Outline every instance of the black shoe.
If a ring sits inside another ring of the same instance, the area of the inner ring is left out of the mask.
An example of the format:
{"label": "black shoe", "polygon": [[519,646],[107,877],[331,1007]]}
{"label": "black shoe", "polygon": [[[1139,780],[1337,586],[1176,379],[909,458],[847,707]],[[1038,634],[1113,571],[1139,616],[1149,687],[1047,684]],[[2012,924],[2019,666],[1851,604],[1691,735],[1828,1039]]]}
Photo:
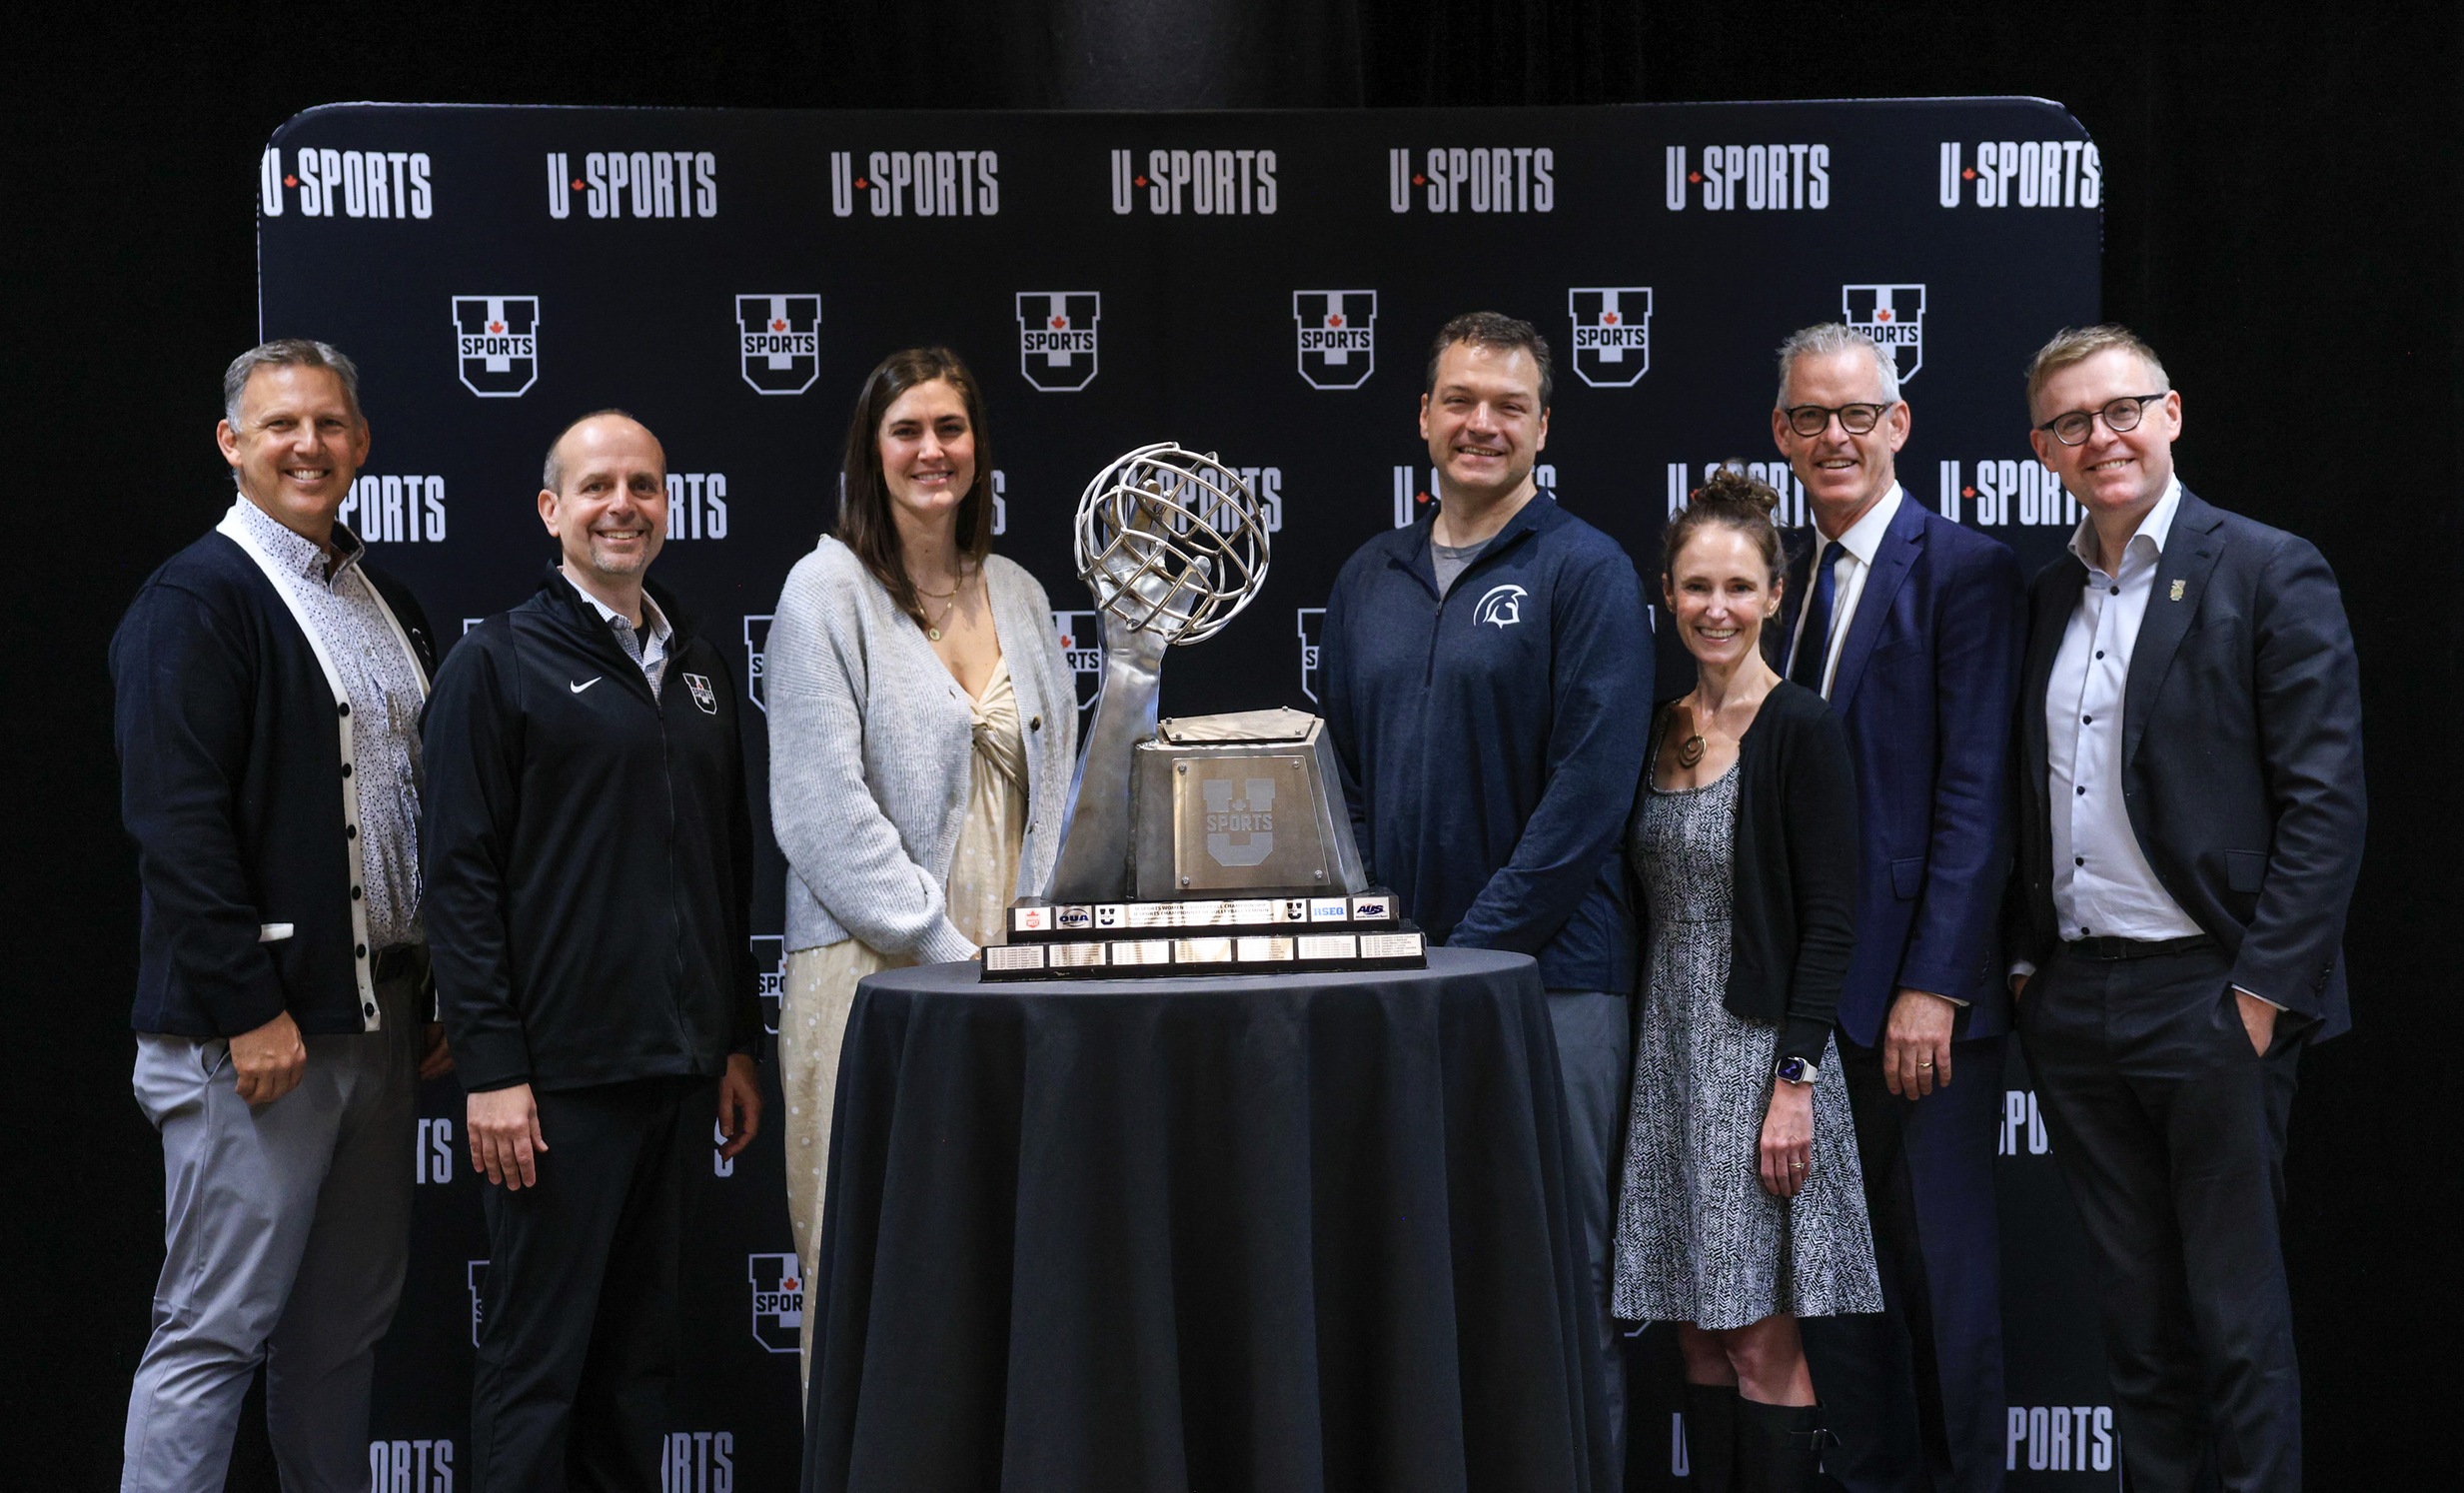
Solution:
{"label": "black shoe", "polygon": [[1739,1458],[1736,1493],[1813,1493],[1817,1489],[1822,1449],[1838,1442],[1824,1426],[1822,1406],[1779,1406],[1740,1397],[1737,1402]]}
{"label": "black shoe", "polygon": [[1735,1385],[1708,1385],[1689,1382],[1684,1385],[1684,1417],[1692,1493],[1733,1493],[1740,1396]]}

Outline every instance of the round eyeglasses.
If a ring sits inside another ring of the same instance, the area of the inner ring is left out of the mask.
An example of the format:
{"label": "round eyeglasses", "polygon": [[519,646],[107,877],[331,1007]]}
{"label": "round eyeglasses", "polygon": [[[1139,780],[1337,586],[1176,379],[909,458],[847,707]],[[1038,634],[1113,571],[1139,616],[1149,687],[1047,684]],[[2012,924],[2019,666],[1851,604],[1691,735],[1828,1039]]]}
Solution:
{"label": "round eyeglasses", "polygon": [[2142,422],[2144,405],[2165,398],[2163,392],[2144,396],[2128,396],[2116,398],[2095,411],[2070,411],[2034,428],[2050,434],[2063,446],[2080,446],[2088,438],[2095,420],[2101,418],[2108,430],[2117,435],[2131,432]]}
{"label": "round eyeglasses", "polygon": [[1788,408],[1783,412],[1791,429],[1800,437],[1813,438],[1825,434],[1833,417],[1837,416],[1844,431],[1851,435],[1863,435],[1871,432],[1894,402],[1879,403],[1853,403],[1838,407],[1804,405]]}

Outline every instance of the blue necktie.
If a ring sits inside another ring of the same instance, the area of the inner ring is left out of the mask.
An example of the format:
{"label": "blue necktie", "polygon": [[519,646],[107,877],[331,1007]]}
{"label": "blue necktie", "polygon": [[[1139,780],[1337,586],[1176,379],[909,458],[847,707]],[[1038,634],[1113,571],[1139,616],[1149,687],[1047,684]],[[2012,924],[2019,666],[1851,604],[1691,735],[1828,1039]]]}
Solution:
{"label": "blue necktie", "polygon": [[1789,673],[1789,680],[1820,693],[1830,649],[1830,635],[1836,595],[1836,565],[1847,553],[1839,541],[1827,543],[1810,577],[1812,597]]}

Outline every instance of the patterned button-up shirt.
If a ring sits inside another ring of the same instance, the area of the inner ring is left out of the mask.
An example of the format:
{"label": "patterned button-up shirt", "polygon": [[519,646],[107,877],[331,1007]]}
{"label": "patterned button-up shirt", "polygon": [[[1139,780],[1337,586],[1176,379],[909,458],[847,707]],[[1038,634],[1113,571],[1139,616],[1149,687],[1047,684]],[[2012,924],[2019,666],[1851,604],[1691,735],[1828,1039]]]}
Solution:
{"label": "patterned button-up shirt", "polygon": [[360,541],[339,523],[333,531],[334,562],[331,568],[317,545],[271,518],[243,496],[232,511],[251,537],[275,562],[287,590],[334,665],[350,703],[355,785],[359,810],[361,869],[371,949],[424,940],[420,917],[422,889],[419,838],[420,719],[424,697],[418,665],[394,633],[359,566],[366,552]]}
{"label": "patterned button-up shirt", "polygon": [[638,628],[621,614],[601,601],[568,574],[560,571],[577,592],[610,626],[621,648],[641,671],[655,699],[661,698],[664,674],[672,635],[671,626],[646,593],[641,598],[644,627]]}

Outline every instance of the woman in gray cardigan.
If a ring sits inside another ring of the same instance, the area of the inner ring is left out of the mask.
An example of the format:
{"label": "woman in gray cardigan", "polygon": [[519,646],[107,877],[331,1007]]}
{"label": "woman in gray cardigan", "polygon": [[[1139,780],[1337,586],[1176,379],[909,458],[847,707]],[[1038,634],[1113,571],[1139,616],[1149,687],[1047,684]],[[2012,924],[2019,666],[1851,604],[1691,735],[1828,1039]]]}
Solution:
{"label": "woman in gray cardigan", "polygon": [[[779,1029],[790,1210],[800,1261],[809,1280],[820,1238],[828,1132],[841,1038],[857,981],[882,968],[965,958],[999,935],[1010,899],[1045,891],[1056,855],[1076,743],[1075,691],[1042,588],[1021,566],[991,554],[991,468],[978,385],[954,352],[931,347],[894,353],[869,375],[849,426],[837,536],[827,536],[790,571],[767,640],[763,680],[769,716],[772,825],[789,867],[785,895],[787,961]],[[806,1314],[802,1346],[808,1374],[811,1316]]]}

